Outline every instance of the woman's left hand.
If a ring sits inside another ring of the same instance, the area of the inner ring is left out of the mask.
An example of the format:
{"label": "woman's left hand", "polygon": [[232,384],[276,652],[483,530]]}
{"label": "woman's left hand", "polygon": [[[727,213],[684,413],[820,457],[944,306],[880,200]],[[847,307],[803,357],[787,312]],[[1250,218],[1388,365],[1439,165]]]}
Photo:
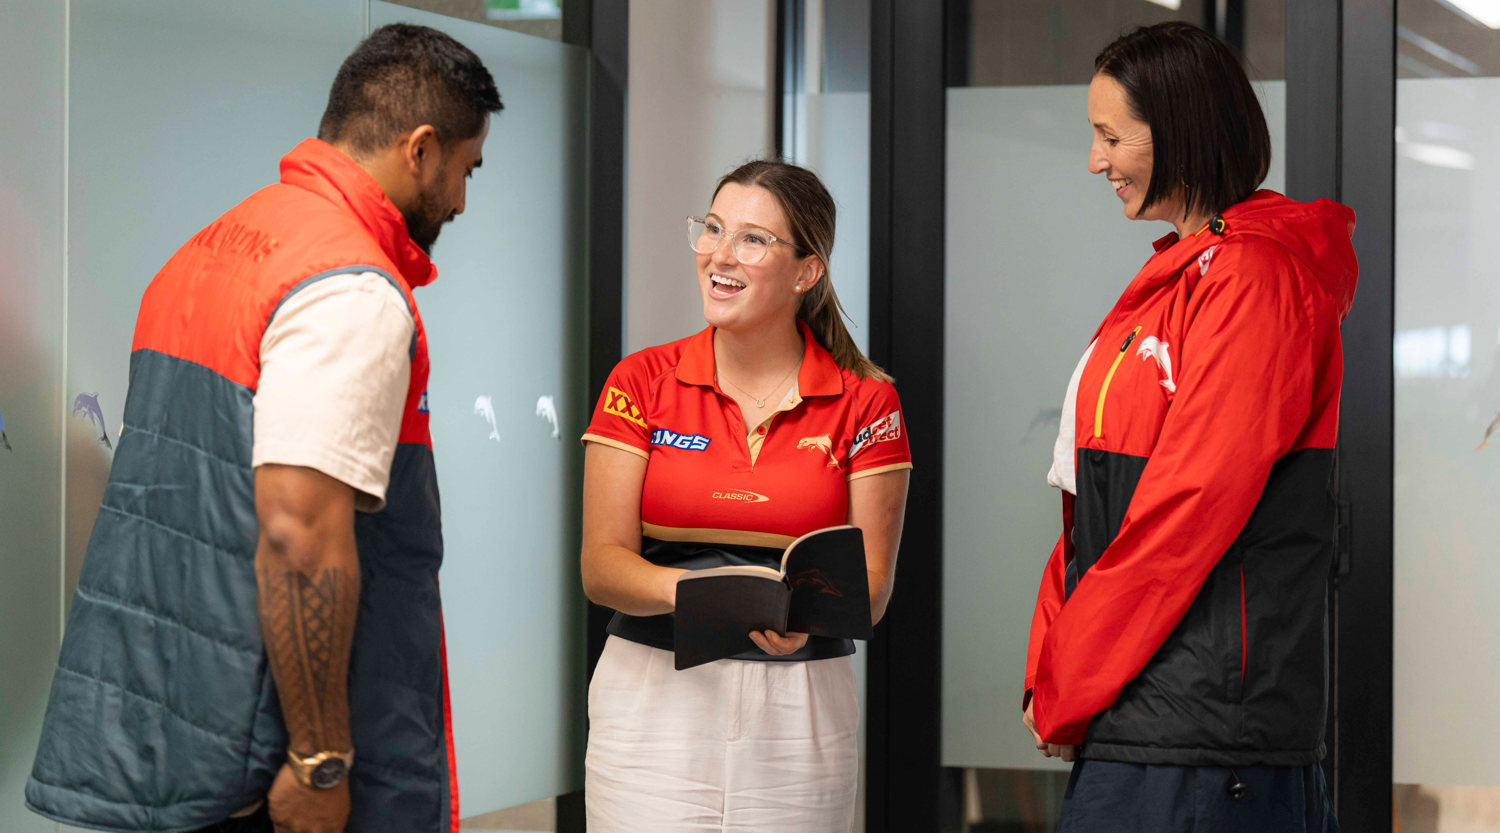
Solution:
{"label": "woman's left hand", "polygon": [[755,644],[769,655],[778,656],[790,654],[802,648],[808,640],[808,635],[804,633],[790,633],[782,635],[770,630],[763,631],[753,631],[749,633],[750,638]]}

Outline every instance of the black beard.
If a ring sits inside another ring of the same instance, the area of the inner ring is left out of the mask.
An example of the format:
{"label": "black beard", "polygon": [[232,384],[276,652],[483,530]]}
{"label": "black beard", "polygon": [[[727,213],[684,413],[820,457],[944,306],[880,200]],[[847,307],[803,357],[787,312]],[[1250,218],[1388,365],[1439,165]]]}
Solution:
{"label": "black beard", "polygon": [[420,249],[430,257],[443,224],[447,220],[440,219],[432,220],[426,210],[430,210],[430,206],[423,199],[412,211],[403,213],[410,238]]}
{"label": "black beard", "polygon": [[445,214],[437,203],[437,195],[446,192],[446,177],[442,177],[427,190],[418,195],[416,202],[409,210],[402,212],[410,237],[422,251],[430,256],[433,248],[444,224],[451,221],[455,215],[450,211]]}

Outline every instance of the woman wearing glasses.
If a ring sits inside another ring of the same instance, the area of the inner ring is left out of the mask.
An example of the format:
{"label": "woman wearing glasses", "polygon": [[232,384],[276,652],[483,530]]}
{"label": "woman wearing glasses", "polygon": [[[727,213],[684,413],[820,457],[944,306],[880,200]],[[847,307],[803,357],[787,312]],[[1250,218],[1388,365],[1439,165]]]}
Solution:
{"label": "woman wearing glasses", "polygon": [[1335,510],[1330,490],[1343,361],[1339,331],[1356,286],[1352,210],[1327,200],[1303,204],[1258,187],[1270,167],[1270,135],[1255,93],[1233,53],[1214,36],[1186,23],[1167,23],[1127,33],[1100,52],[1087,100],[1093,137],[1088,169],[1107,178],[1128,219],[1167,221],[1174,226],[1102,322],[1070,381],[1049,482],[1063,491],[1063,530],[1044,575],[1031,630],[1023,719],[1039,752],[1075,762],[1061,810],[1060,833],[1114,831],[1302,833],[1337,831],[1321,771],[1327,672],[1326,617]]}
{"label": "woman wearing glasses", "polygon": [[859,351],[846,329],[827,269],[834,236],[835,204],[815,174],[776,160],[743,164],[719,182],[707,214],[686,221],[707,328],[679,341],[643,350],[624,359],[610,375],[587,432],[581,577],[590,600],[617,610],[590,689],[586,795],[589,830],[604,833],[720,830],[824,833],[849,829],[856,808],[858,708],[848,640],[767,631],[748,634],[755,648],[733,658],[674,671],[672,618],[681,566],[704,567],[704,550],[767,565],[796,537],[818,528],[847,523],[863,529],[873,618],[879,621],[889,600],[911,463],[899,402],[890,378]]}

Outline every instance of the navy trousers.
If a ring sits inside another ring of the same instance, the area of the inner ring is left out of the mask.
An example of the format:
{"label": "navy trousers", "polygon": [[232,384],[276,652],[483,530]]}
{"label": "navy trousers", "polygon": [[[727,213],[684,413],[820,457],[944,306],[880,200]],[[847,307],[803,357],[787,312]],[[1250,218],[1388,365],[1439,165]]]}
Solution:
{"label": "navy trousers", "polygon": [[1133,764],[1105,761],[1082,760],[1074,764],[1065,795],[1056,833],[1339,833],[1320,765],[1293,767],[1199,767]]}

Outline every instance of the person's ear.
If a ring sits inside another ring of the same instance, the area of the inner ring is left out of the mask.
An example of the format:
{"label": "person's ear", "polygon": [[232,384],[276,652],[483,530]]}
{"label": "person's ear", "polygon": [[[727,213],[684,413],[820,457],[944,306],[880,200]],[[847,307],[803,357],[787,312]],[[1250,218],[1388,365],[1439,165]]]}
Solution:
{"label": "person's ear", "polygon": [[423,188],[437,175],[441,159],[440,146],[433,125],[423,124],[407,134],[401,141],[403,163],[408,173],[415,181],[419,189]]}
{"label": "person's ear", "polygon": [[827,269],[821,258],[813,256],[806,259],[797,283],[797,291],[801,294],[808,292],[822,279]]}

